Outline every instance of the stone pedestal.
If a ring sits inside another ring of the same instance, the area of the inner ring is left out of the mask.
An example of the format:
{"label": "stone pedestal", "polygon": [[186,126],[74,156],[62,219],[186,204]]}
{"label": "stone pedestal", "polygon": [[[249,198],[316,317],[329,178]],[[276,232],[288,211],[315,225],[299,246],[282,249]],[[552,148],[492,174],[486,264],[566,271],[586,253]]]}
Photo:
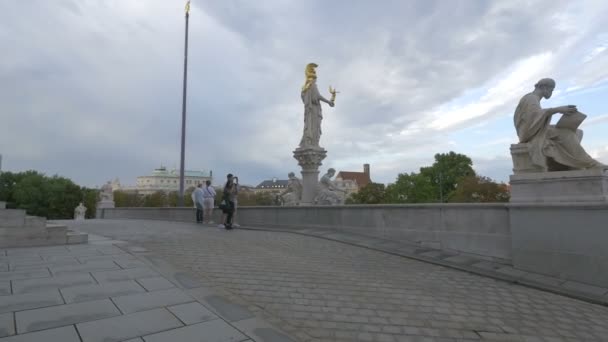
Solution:
{"label": "stone pedestal", "polygon": [[101,200],[101,201],[97,203],[96,212],[96,218],[98,219],[103,218],[102,216],[103,210],[101,209],[110,208],[115,208],[115,204],[114,201],[108,200]]}
{"label": "stone pedestal", "polygon": [[571,203],[586,204],[608,204],[608,171],[600,169],[585,170],[531,173],[521,173],[510,176],[511,192],[510,203],[527,204]]}
{"label": "stone pedestal", "polygon": [[607,221],[608,215],[608,172],[600,169],[530,173],[522,173],[510,176],[511,196],[509,214],[513,264],[515,268],[588,285],[608,287],[608,253],[604,244],[608,237]]}
{"label": "stone pedestal", "polygon": [[327,151],[321,147],[299,147],[293,153],[294,157],[298,162],[302,169],[301,173],[302,175],[302,198],[300,204],[303,205],[311,205],[316,195],[318,184],[319,167],[322,165],[322,161],[326,158]]}
{"label": "stone pedestal", "polygon": [[97,203],[97,208],[101,209],[108,208],[115,208],[115,202],[110,200],[103,200]]}
{"label": "stone pedestal", "polygon": [[520,143],[518,144],[512,144],[510,148],[513,164],[513,170],[514,174],[527,173],[535,173],[547,171],[543,169],[543,168],[533,164],[528,150],[528,144],[524,143]]}

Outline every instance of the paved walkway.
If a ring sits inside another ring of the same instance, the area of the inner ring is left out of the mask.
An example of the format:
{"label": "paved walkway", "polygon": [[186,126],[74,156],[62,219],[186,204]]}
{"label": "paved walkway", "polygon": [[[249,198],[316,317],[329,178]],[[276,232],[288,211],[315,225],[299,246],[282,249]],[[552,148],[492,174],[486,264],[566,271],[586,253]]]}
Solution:
{"label": "paved walkway", "polygon": [[[88,232],[112,237],[143,248],[160,264],[161,260],[178,267],[200,284],[268,322],[297,341],[451,341],[608,341],[608,308],[598,305],[515,284],[369,249],[317,238],[287,233],[241,230],[228,231],[186,223],[128,220],[94,220],[86,222],[82,229]],[[211,311],[209,301],[201,300],[203,304]]]}
{"label": "paved walkway", "polygon": [[144,248],[98,236],[92,235],[88,245],[57,246],[0,250],[0,342],[111,342],[115,341],[142,342],[193,342],[197,341],[220,342],[236,341],[279,342],[297,341],[272,326],[264,317],[258,308],[250,309],[233,301],[227,296],[203,286],[197,279],[174,268]]}

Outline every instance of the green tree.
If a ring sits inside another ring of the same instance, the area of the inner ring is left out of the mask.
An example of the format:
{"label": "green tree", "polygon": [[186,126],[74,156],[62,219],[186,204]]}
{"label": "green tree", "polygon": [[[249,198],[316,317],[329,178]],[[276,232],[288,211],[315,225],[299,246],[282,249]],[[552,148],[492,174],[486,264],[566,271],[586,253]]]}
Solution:
{"label": "green tree", "polygon": [[488,202],[508,202],[510,197],[507,185],[503,183],[497,183],[488,177],[478,176],[469,176],[461,179],[456,188],[449,202],[481,203]]}
{"label": "green tree", "polygon": [[96,207],[98,200],[99,195],[99,191],[95,189],[92,189],[84,187],[81,188],[82,196],[82,200],[83,204],[87,209],[85,216],[87,218],[95,218],[96,212]]}
{"label": "green tree", "polygon": [[346,199],[346,204],[377,204],[386,203],[386,189],[384,184],[378,183],[370,183],[362,188],[357,192],[353,194]]}
{"label": "green tree", "polygon": [[21,175],[21,179],[16,183],[13,189],[13,199],[17,208],[26,210],[29,215],[31,215],[47,217],[49,205],[48,198],[46,194],[48,188],[46,187],[44,175],[34,171],[26,171]]}
{"label": "green tree", "polygon": [[1,172],[0,175],[0,201],[8,202],[7,203],[8,206],[13,207],[15,206],[14,189],[17,184],[24,177],[24,173]]}
{"label": "green tree", "polygon": [[28,171],[20,175],[21,179],[14,186],[12,195],[17,208],[25,209],[29,215],[42,216],[51,219],[68,219],[73,217],[73,210],[83,198],[83,194],[81,188],[70,180],[56,175],[49,178],[35,171]]}
{"label": "green tree", "polygon": [[153,193],[145,196],[143,202],[143,206],[146,207],[166,207],[168,204],[167,197],[167,193],[163,191],[157,191]]}
{"label": "green tree", "polygon": [[386,190],[386,201],[389,203],[423,203],[436,202],[436,187],[430,178],[419,173],[403,173],[398,175],[398,177],[395,183],[389,185]]}
{"label": "green tree", "polygon": [[135,192],[129,192],[118,190],[113,192],[115,207],[140,207],[142,204],[142,196]]}
{"label": "green tree", "polygon": [[46,190],[45,194],[48,199],[48,212],[46,217],[50,219],[60,219],[73,218],[74,210],[82,200],[83,196],[80,186],[77,185],[69,179],[55,175],[51,178],[47,178],[46,185]]}
{"label": "green tree", "polygon": [[474,176],[475,172],[472,167],[472,161],[468,156],[450,151],[448,154],[438,154],[434,155],[435,161],[432,166],[420,168],[420,174],[431,181],[435,188],[435,197],[440,202],[446,202],[455,190],[458,183],[463,177]]}

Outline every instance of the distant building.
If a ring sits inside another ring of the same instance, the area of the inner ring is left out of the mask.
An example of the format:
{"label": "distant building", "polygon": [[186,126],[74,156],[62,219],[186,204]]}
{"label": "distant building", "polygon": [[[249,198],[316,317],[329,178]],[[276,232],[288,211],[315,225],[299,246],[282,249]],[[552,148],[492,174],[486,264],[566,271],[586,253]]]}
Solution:
{"label": "distant building", "polygon": [[265,180],[255,187],[254,191],[257,192],[280,192],[287,188],[288,182],[288,180],[280,180],[275,177],[276,178],[274,178],[270,180]]}
{"label": "distant building", "polygon": [[370,164],[363,164],[363,172],[341,171],[336,175],[335,179],[335,183],[337,187],[341,189],[346,191],[348,195],[358,192],[362,188],[372,182],[370,176]]}
{"label": "distant building", "polygon": [[[118,178],[111,183],[114,190],[119,190],[131,192],[136,192],[141,195],[151,194],[158,191],[172,192],[173,191],[179,191],[179,186],[180,172],[176,169],[168,170],[163,166],[154,170],[151,175],[137,177],[137,182],[135,187],[131,186],[121,186]],[[194,187],[199,183],[203,184],[208,180],[212,181],[212,171],[189,170],[185,170],[184,175],[184,190]]]}

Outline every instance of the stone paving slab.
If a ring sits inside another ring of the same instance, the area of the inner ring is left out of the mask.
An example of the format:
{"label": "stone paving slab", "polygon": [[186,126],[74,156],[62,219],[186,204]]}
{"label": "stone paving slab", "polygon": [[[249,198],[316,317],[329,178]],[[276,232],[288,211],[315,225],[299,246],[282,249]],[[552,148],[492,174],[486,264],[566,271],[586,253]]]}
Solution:
{"label": "stone paving slab", "polygon": [[11,286],[9,281],[0,281],[0,296],[9,295],[11,294]]}
{"label": "stone paving slab", "polygon": [[120,268],[114,261],[110,260],[100,260],[98,261],[92,261],[85,264],[73,265],[51,266],[49,269],[55,276],[64,274],[77,273],[97,271],[104,270],[115,270]]}
{"label": "stone paving slab", "polygon": [[164,307],[177,304],[192,302],[193,298],[184,293],[181,289],[175,288],[171,289],[121,296],[112,298],[113,301],[123,313],[130,313],[147,310],[160,307]]}
{"label": "stone paving slab", "polygon": [[40,259],[39,261],[33,261],[25,263],[11,263],[11,271],[16,271],[33,269],[40,268],[56,267],[65,266],[74,266],[82,264],[75,258],[66,259],[66,260],[51,262],[45,261]]}
{"label": "stone paving slab", "polygon": [[148,277],[156,277],[160,275],[158,273],[149,268],[134,268],[130,269],[111,271],[93,272],[92,274],[95,279],[100,283],[107,282],[120,281],[129,280]]}
{"label": "stone paving slab", "polygon": [[40,331],[26,334],[18,335],[0,339],[0,342],[81,342],[80,338],[79,338],[74,326],[68,326],[59,328]]}
{"label": "stone paving slab", "polygon": [[33,263],[40,262],[44,262],[42,258],[38,255],[32,255],[26,257],[14,256],[0,257],[0,261],[4,263],[8,263],[12,265],[17,265]]}
{"label": "stone paving slab", "polygon": [[0,272],[4,272],[9,270],[9,263],[7,262],[1,262],[0,260]]}
{"label": "stone paving slab", "polygon": [[12,313],[6,313],[4,314],[0,314],[0,337],[4,337],[14,335],[15,333],[15,328],[14,317]]}
{"label": "stone paving slab", "polygon": [[167,289],[175,287],[175,285],[164,277],[152,277],[148,278],[140,278],[135,280],[148,291],[154,291]]}
{"label": "stone paving slab", "polygon": [[123,281],[99,284],[69,287],[70,288],[60,289],[62,294],[67,304],[68,303],[80,302],[93,300],[120,296],[145,292],[144,288],[134,281],[129,280],[127,281]]}
{"label": "stone paving slab", "polygon": [[56,305],[65,304],[58,290],[53,291],[41,292],[36,293],[20,294],[0,297],[0,313],[6,313],[16,311],[46,307]]}
{"label": "stone paving slab", "polygon": [[90,274],[80,274],[65,275],[49,278],[45,278],[21,280],[12,281],[13,289],[13,293],[15,294],[44,291],[52,289],[57,289],[66,288],[72,286],[91,284],[95,284],[95,281]]}
{"label": "stone paving slab", "polygon": [[170,311],[179,319],[184,323],[188,325],[207,321],[219,318],[213,313],[198,302],[191,302],[189,303],[181,304],[173,306],[166,308]]}
{"label": "stone paving slab", "polygon": [[174,315],[164,308],[151,310],[139,312],[131,314],[110,318],[84,323],[77,324],[76,326],[82,338],[82,342],[117,342],[155,333],[184,326]]}
{"label": "stone paving slab", "polygon": [[0,281],[19,280],[24,279],[41,278],[45,278],[50,277],[49,269],[45,268],[37,268],[39,269],[24,270],[18,271],[0,272]]}
{"label": "stone paving slab", "polygon": [[121,315],[121,313],[109,299],[61,305],[45,308],[16,312],[15,316],[16,320],[18,334],[34,331],[47,329],[106,318]]}
{"label": "stone paving slab", "polygon": [[114,262],[124,269],[136,268],[140,268],[147,267],[147,264],[141,261],[142,260],[128,259],[115,259]]}
{"label": "stone paving slab", "polygon": [[222,320],[218,319],[184,327],[144,337],[145,342],[164,342],[169,341],[192,342],[200,342],[203,335],[204,337],[204,342],[240,342],[248,339],[247,337],[237,330]]}
{"label": "stone paving slab", "polygon": [[77,260],[81,263],[85,264],[92,261],[110,260],[114,261],[119,260],[135,260],[137,259],[133,256],[129,254],[122,254],[120,255],[100,255],[94,256],[76,257]]}

